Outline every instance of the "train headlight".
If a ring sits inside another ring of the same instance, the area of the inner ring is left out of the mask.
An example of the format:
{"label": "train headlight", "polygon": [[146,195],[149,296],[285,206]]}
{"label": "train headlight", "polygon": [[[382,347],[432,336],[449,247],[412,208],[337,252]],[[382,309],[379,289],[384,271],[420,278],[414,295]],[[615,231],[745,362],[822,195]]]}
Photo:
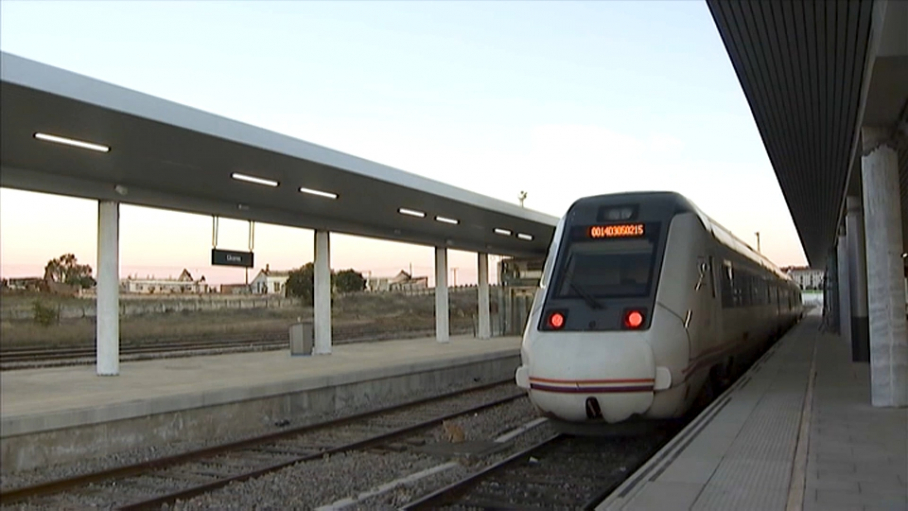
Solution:
{"label": "train headlight", "polygon": [[642,326],[645,320],[644,312],[640,311],[634,309],[625,311],[624,319],[624,323],[625,327],[632,329],[636,329]]}

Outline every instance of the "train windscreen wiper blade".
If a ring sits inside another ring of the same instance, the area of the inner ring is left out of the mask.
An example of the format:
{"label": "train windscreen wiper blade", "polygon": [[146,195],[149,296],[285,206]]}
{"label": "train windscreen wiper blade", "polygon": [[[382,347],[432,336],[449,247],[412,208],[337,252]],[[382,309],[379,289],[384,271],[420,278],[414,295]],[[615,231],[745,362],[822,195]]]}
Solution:
{"label": "train windscreen wiper blade", "polygon": [[581,287],[572,281],[569,286],[576,292],[594,309],[602,309],[605,307],[603,305]]}

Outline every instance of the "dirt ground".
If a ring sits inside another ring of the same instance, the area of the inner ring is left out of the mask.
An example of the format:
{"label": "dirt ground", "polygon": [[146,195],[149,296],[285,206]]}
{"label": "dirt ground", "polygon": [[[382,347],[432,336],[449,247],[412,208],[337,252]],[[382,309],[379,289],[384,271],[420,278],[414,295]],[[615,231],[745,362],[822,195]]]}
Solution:
{"label": "dirt ground", "polygon": [[[299,319],[312,320],[312,307],[296,307],[241,309],[209,311],[189,311],[122,317],[120,321],[121,342],[131,344],[191,339],[206,340],[255,338],[267,335],[287,335],[289,326]],[[434,295],[410,296],[389,293],[377,294],[363,294],[335,297],[332,309],[332,325],[334,337],[339,341],[350,338],[379,337],[385,338],[399,332],[430,331],[434,329]],[[95,341],[95,322],[93,317],[60,321],[49,326],[42,326],[31,320],[12,320],[0,322],[0,348],[35,346],[93,346]],[[451,333],[472,331],[477,308],[476,290],[457,292],[449,293]]]}

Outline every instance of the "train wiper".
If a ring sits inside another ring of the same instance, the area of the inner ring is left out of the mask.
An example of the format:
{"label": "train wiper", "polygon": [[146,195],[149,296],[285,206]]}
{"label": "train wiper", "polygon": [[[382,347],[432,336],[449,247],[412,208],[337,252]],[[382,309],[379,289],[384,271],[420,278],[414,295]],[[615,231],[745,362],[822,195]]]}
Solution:
{"label": "train wiper", "polygon": [[581,287],[573,282],[571,282],[570,287],[576,292],[594,309],[602,309],[605,307],[590,294]]}

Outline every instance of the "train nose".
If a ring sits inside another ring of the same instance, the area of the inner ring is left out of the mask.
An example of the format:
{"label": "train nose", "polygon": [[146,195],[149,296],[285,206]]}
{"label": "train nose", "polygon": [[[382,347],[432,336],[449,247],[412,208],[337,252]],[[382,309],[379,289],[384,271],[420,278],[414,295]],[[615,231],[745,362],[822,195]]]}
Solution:
{"label": "train nose", "polygon": [[630,335],[609,339],[608,344],[595,337],[578,336],[573,339],[561,339],[556,343],[539,342],[534,345],[533,356],[518,370],[517,379],[518,385],[529,390],[530,398],[539,409],[567,421],[605,420],[610,423],[620,422],[634,415],[647,413],[653,402],[656,376],[655,362],[651,347],[638,335]]}

